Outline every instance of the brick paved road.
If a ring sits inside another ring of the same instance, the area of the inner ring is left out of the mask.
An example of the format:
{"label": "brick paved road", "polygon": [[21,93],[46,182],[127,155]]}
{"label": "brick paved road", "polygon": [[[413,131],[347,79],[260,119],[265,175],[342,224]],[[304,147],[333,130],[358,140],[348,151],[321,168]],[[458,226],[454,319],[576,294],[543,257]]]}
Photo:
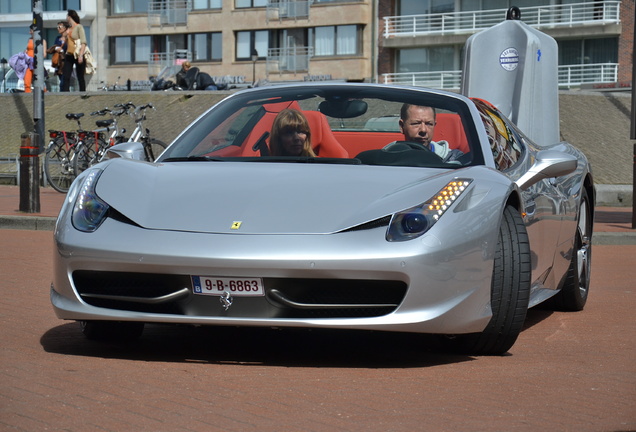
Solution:
{"label": "brick paved road", "polygon": [[468,357],[447,355],[436,350],[431,338],[389,334],[341,332],[252,330],[150,326],[137,346],[122,346],[89,342],[80,335],[77,324],[56,320],[47,296],[51,273],[52,232],[0,230],[0,323],[3,335],[0,350],[0,430],[103,431],[460,431],[623,431],[636,430],[636,349],[635,292],[633,282],[636,246],[595,246],[591,297],[586,310],[580,313],[554,313],[530,310],[528,325],[507,357]]}

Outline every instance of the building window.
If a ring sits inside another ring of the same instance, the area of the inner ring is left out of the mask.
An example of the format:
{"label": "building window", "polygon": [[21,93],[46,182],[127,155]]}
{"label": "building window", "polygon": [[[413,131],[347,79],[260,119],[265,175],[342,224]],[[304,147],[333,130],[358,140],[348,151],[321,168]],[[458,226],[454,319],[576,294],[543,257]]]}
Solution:
{"label": "building window", "polygon": [[66,11],[70,9],[77,10],[81,10],[80,0],[43,0],[43,11]]}
{"label": "building window", "polygon": [[[454,12],[455,0],[399,0],[397,6],[398,14],[402,16],[419,15],[424,15],[441,13]],[[497,1],[501,0],[494,0]]]}
{"label": "building window", "polygon": [[457,66],[455,63],[455,49],[451,46],[441,46],[439,47],[413,48],[398,50],[396,54],[396,72],[401,73],[431,72],[440,71],[456,70]]}
{"label": "building window", "polygon": [[111,0],[111,14],[121,14],[144,13],[148,13],[148,2],[154,0]]}
{"label": "building window", "polygon": [[218,31],[213,33],[197,33],[191,35],[191,40],[189,45],[192,52],[192,57],[194,61],[222,61],[222,34]]}
{"label": "building window", "polygon": [[28,2],[23,0],[4,0],[0,2],[0,14],[9,14],[28,13],[32,13],[32,2]]}
{"label": "building window", "polygon": [[315,56],[333,56],[356,55],[360,53],[360,39],[358,26],[354,25],[343,25],[341,26],[333,26],[317,27],[313,29],[314,35],[313,40]]}
{"label": "building window", "polygon": [[264,59],[267,55],[269,44],[269,32],[266,30],[262,30],[258,31],[240,31],[236,33],[236,59],[240,61],[251,60],[252,53],[256,52],[259,59]]}
{"label": "building window", "polygon": [[222,0],[193,0],[193,10],[201,10],[218,9],[222,9]]}
{"label": "building window", "polygon": [[151,36],[133,36],[131,37],[111,37],[110,42],[111,64],[147,63],[150,57],[151,43]]}
{"label": "building window", "polygon": [[235,0],[235,6],[237,9],[242,8],[247,8],[266,7],[267,5],[267,0]]}
{"label": "building window", "polygon": [[618,63],[618,38],[599,38],[597,39],[586,39],[566,40],[558,41],[559,49],[559,65],[601,64],[604,63]]}

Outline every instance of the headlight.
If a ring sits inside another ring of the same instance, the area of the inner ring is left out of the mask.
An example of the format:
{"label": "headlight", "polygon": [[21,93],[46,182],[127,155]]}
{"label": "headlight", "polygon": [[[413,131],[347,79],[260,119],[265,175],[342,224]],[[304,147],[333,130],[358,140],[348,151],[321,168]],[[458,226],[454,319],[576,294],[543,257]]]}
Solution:
{"label": "headlight", "polygon": [[392,217],[386,236],[387,241],[404,241],[414,239],[426,233],[452,205],[461,195],[472,181],[471,179],[456,179],[449,183],[430,199],[422,204],[395,214]]}
{"label": "headlight", "polygon": [[78,193],[73,210],[72,217],[73,226],[78,230],[85,232],[94,232],[101,224],[106,217],[109,208],[108,204],[101,200],[97,195],[95,191],[95,186],[103,170],[95,169],[90,172],[86,177],[83,182]]}

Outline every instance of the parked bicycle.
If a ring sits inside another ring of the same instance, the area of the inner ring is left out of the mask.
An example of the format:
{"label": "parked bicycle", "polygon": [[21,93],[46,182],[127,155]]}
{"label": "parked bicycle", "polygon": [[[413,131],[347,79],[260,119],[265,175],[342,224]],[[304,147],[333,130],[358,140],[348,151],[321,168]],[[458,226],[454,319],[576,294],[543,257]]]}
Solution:
{"label": "parked bicycle", "polygon": [[[105,109],[91,113],[91,115],[110,115],[111,119],[96,120],[97,130],[87,131],[82,129],[80,119],[85,115],[81,113],[66,113],[66,119],[78,121],[78,130],[73,132],[49,130],[51,141],[47,146],[44,164],[44,169],[47,180],[56,191],[66,193],[74,179],[83,171],[102,160],[111,146],[125,142],[140,142],[144,149],[144,160],[152,162],[164,151],[167,146],[163,141],[151,137],[149,129],[144,126],[147,109],[155,109],[151,103],[137,107],[131,102],[115,105],[117,110]],[[136,125],[130,137],[125,137],[125,129],[120,127],[118,118],[129,113]]]}
{"label": "parked bicycle", "polygon": [[128,140],[130,142],[141,142],[144,148],[145,160],[152,162],[164,151],[167,146],[163,141],[151,137],[149,129],[143,126],[146,119],[146,110],[149,109],[156,110],[154,106],[150,103],[137,107],[136,107],[131,103],[127,104],[134,109],[130,114],[136,124],[136,126]]}
{"label": "parked bicycle", "polygon": [[118,117],[128,112],[123,104],[117,104],[118,110],[113,110],[106,108],[91,113],[91,116],[100,116],[111,115],[110,119],[97,120],[95,125],[99,128],[88,133],[82,145],[77,148],[77,155],[74,159],[74,173],[76,176],[89,167],[101,161],[104,157],[108,148],[116,144],[127,141],[127,139],[123,134],[127,131],[119,125]]}
{"label": "parked bicycle", "polygon": [[117,79],[113,85],[109,85],[103,81],[101,83],[102,85],[97,89],[104,91],[121,91],[126,90],[128,89],[124,86],[119,85],[119,81],[121,78],[121,76],[118,76]]}
{"label": "parked bicycle", "polygon": [[75,178],[75,171],[74,166],[77,155],[77,151],[86,135],[85,131],[82,129],[80,119],[85,115],[82,113],[69,113],[65,115],[67,119],[76,121],[78,125],[77,131],[73,131],[49,130],[49,134],[50,140],[45,150],[44,167],[44,172],[46,180],[55,190],[62,193],[66,193]]}
{"label": "parked bicycle", "polygon": [[[163,141],[150,137],[150,130],[144,127],[145,113],[147,109],[155,109],[151,103],[137,107],[131,102],[114,105],[119,109],[115,111],[106,109],[92,113],[90,115],[101,115],[110,114],[112,119],[96,121],[96,125],[102,128],[88,133],[84,143],[77,149],[78,155],[74,159],[74,174],[78,175],[89,167],[103,160],[109,147],[124,142],[141,142],[144,148],[144,156],[145,160],[152,162],[160,155],[167,146]],[[124,135],[125,129],[119,127],[118,116],[128,113],[137,125],[127,140]],[[109,138],[104,137],[106,132],[110,132]]]}

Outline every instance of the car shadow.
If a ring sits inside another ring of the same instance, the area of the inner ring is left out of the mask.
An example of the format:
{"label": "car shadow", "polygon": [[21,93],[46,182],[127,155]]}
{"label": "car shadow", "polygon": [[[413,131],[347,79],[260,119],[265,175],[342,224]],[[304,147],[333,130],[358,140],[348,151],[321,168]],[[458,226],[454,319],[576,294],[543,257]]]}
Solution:
{"label": "car shadow", "polygon": [[452,354],[443,351],[438,338],[430,335],[346,330],[248,328],[207,326],[201,327],[154,324],[147,324],[142,337],[135,342],[93,341],[84,338],[78,323],[68,323],[49,329],[39,341],[46,352],[68,355],[157,362],[192,362],[222,364],[299,367],[399,368],[429,367],[475,360],[471,356]]}
{"label": "car shadow", "polygon": [[554,310],[548,309],[548,307],[541,304],[528,310],[522,331],[522,333],[552,316],[554,314]]}

